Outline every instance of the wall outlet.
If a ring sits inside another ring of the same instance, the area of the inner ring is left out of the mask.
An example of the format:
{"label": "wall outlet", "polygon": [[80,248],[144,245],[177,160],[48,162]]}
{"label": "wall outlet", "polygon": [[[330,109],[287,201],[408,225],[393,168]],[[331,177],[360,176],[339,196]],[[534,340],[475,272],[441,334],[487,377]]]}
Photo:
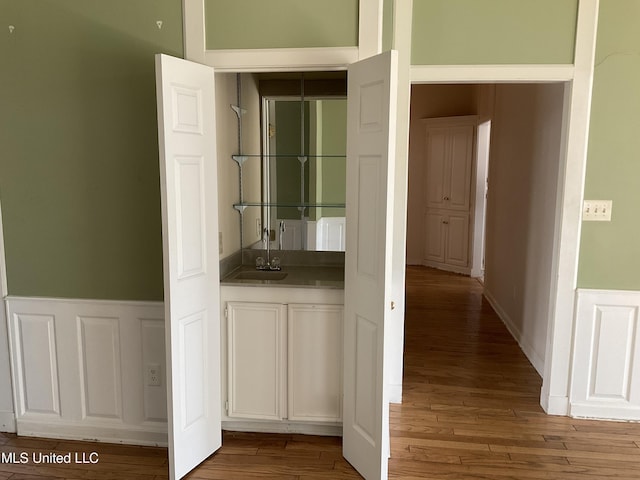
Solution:
{"label": "wall outlet", "polygon": [[161,386],[161,381],[160,364],[147,364],[146,371],[146,380],[147,386]]}
{"label": "wall outlet", "polygon": [[583,221],[611,221],[612,204],[612,200],[585,200],[583,204],[583,215],[582,217]]}

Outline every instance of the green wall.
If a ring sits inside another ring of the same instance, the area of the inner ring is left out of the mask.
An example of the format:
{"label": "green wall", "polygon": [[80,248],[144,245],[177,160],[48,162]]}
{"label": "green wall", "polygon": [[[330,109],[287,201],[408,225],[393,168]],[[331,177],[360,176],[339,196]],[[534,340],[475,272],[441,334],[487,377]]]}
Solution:
{"label": "green wall", "polygon": [[337,47],[358,45],[358,0],[205,0],[206,45],[208,49],[271,48],[296,47]]}
{"label": "green wall", "polygon": [[[276,161],[276,182],[277,200],[271,197],[270,202],[277,202],[287,204],[299,204],[301,196],[301,164],[297,156],[309,154],[309,102],[305,102],[304,115],[304,151],[302,151],[301,139],[302,135],[301,126],[301,101],[276,101],[275,105],[276,127],[276,152],[279,156],[269,161]],[[276,207],[276,216],[280,219],[300,219],[300,211],[295,207],[281,207]],[[308,165],[305,165],[305,201],[308,202],[309,196],[309,176]]]}
{"label": "green wall", "polygon": [[580,255],[578,285],[583,288],[622,289],[640,290],[640,216],[637,209],[640,204],[640,29],[640,2],[634,0],[600,1],[600,7],[587,167],[585,199],[613,199],[612,222],[583,222]]}
{"label": "green wall", "polygon": [[573,62],[578,0],[413,0],[412,44],[411,63],[415,65],[479,64],[569,64]]}
{"label": "green wall", "polygon": [[[327,158],[322,158],[322,190],[321,195],[322,203],[329,204],[344,204],[346,200],[346,164],[347,104],[346,99],[340,100],[324,100],[322,108],[322,153],[327,156],[340,155],[345,157]],[[345,208],[322,208],[322,217],[341,217],[345,215]]]}
{"label": "green wall", "polygon": [[[0,197],[2,202],[9,291],[10,295],[110,299],[159,300],[163,299],[161,228],[155,92],[154,54],[160,52],[183,56],[181,0],[1,0],[0,7],[3,29],[0,38],[0,154]],[[7,24],[15,27],[13,34],[8,33]],[[162,20],[161,30],[155,23]]]}

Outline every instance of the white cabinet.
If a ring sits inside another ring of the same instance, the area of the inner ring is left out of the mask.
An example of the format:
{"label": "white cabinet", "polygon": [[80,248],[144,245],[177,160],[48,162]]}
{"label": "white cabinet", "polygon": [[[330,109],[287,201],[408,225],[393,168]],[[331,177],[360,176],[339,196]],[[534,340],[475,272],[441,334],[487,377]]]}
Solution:
{"label": "white cabinet", "polygon": [[[230,420],[248,420],[324,424],[336,424],[342,421],[342,392],[343,304],[227,301],[225,310],[227,343],[226,368],[227,373],[226,414]],[[283,300],[282,289],[275,289],[274,300]],[[312,295],[298,300],[314,300]],[[265,288],[259,292],[264,298]]]}
{"label": "white cabinet", "polygon": [[283,372],[286,359],[286,306],[278,304],[239,302],[227,302],[228,374],[228,416],[233,417],[278,420],[284,417],[284,405],[285,377]]}
{"label": "white cabinet", "polygon": [[449,126],[434,126],[427,122],[426,133],[426,175],[425,204],[428,209],[448,209],[468,211],[470,206],[470,192],[472,171],[473,145],[475,125]]}
{"label": "white cabinet", "polygon": [[294,304],[288,306],[288,419],[293,421],[340,422],[342,418],[342,369],[343,307],[334,305]]}
{"label": "white cabinet", "polygon": [[425,126],[424,211],[424,261],[425,265],[461,273],[469,273],[470,218],[472,209],[471,186],[474,169],[474,147],[477,116],[472,116],[424,119]]}
{"label": "white cabinet", "polygon": [[448,266],[467,267],[469,258],[469,214],[452,211],[428,211],[425,217],[425,261],[434,266],[444,268]]}

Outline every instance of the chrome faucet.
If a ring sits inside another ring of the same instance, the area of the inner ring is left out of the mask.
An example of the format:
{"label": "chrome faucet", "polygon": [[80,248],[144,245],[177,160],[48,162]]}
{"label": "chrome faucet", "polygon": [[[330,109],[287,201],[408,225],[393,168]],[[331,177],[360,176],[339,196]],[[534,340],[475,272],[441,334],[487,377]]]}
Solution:
{"label": "chrome faucet", "polygon": [[284,233],[286,229],[284,220],[281,220],[279,226],[279,250],[283,250],[283,239]]}
{"label": "chrome faucet", "polygon": [[270,228],[264,228],[262,238],[265,243],[266,263],[264,257],[257,257],[256,262],[256,270],[262,270],[277,271],[281,270],[280,259],[277,257],[270,258]]}

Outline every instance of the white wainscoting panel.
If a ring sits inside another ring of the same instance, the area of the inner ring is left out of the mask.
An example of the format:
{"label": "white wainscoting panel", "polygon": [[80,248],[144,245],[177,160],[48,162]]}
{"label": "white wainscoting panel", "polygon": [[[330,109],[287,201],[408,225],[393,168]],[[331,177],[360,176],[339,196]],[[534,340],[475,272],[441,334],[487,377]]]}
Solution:
{"label": "white wainscoting panel", "polygon": [[122,398],[120,358],[119,323],[119,318],[83,317],[78,317],[79,360],[82,373],[80,377],[83,412],[83,418],[97,417],[121,420],[122,414]]}
{"label": "white wainscoting panel", "polygon": [[54,325],[55,319],[54,315],[24,314],[15,314],[11,316],[14,329],[16,334],[14,350],[19,361],[16,378],[19,390],[23,393],[19,403],[19,414],[31,413],[36,414],[48,414],[58,418],[60,414],[59,387]]}
{"label": "white wainscoting panel", "polygon": [[614,291],[586,290],[580,289],[577,294],[576,327],[574,341],[573,361],[570,402],[570,412],[572,416],[630,420],[640,420],[640,306],[640,292],[632,291]]}
{"label": "white wainscoting panel", "polygon": [[[164,327],[164,308],[161,302],[130,302],[8,297],[6,301],[9,315],[9,335],[13,375],[16,379],[16,422],[18,434],[25,435],[77,439],[94,439],[102,441],[149,445],[167,445]],[[146,372],[149,365],[158,366],[160,373],[161,385],[148,385]]]}

